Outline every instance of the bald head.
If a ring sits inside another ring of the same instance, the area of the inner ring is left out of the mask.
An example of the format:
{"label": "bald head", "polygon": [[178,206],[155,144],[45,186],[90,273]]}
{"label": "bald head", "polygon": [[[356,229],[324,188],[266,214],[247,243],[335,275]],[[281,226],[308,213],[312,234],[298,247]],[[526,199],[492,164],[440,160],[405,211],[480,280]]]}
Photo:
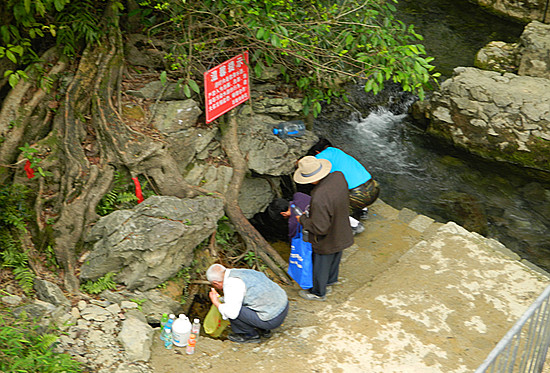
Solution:
{"label": "bald head", "polygon": [[208,268],[206,272],[206,276],[207,280],[211,283],[215,281],[219,282],[223,282],[226,268],[223,265],[219,264],[213,264]]}

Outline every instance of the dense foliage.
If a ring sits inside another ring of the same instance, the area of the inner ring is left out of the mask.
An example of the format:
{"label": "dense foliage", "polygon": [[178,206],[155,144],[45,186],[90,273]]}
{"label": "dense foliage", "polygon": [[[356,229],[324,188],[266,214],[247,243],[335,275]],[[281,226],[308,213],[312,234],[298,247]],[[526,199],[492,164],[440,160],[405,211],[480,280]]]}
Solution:
{"label": "dense foliage", "polygon": [[[437,77],[438,73],[433,73],[432,58],[426,57],[421,35],[417,34],[412,25],[408,26],[394,18],[394,0],[337,1],[315,0],[282,1],[262,0],[212,0],[200,1],[144,0],[139,4],[154,10],[141,9],[144,23],[150,22],[149,34],[172,40],[170,51],[166,57],[170,75],[180,79],[186,92],[195,87],[194,78],[200,78],[204,72],[218,63],[246,50],[250,52],[250,64],[257,77],[261,76],[266,67],[275,67],[280,70],[286,82],[294,84],[298,93],[303,95],[306,112],[312,110],[315,115],[321,111],[320,102],[343,93],[339,84],[344,79],[366,79],[365,89],[375,94],[381,91],[387,81],[397,82],[407,91],[417,92],[422,99],[426,86]],[[170,19],[170,23],[159,23],[156,17],[159,13]]]}
{"label": "dense foliage", "polygon": [[62,49],[63,53],[69,56],[74,56],[80,52],[85,44],[97,42],[101,33],[98,26],[103,12],[105,1],[101,0],[79,0],[75,1],[65,0],[7,0],[0,11],[0,18],[2,22],[0,29],[0,58],[6,58],[14,64],[15,68],[4,71],[4,77],[8,78],[12,88],[22,78],[29,79],[23,68],[38,61],[40,53],[49,46],[56,44]]}
{"label": "dense foliage", "polygon": [[0,248],[0,266],[6,268],[10,268],[13,272],[21,287],[26,292],[30,292],[33,288],[34,278],[34,274],[28,267],[29,258],[22,244],[22,235],[27,232],[26,223],[31,220],[31,215],[28,203],[29,202],[25,199],[30,190],[20,185],[15,184],[10,186],[4,186],[0,187]]}
{"label": "dense foliage", "polygon": [[0,372],[13,372],[60,373],[81,372],[82,370],[78,362],[72,359],[69,355],[54,352],[53,346],[59,337],[51,333],[38,333],[38,325],[34,323],[24,314],[19,318],[4,315],[0,312]]}
{"label": "dense foliage", "polygon": [[[397,82],[407,91],[416,92],[422,99],[425,90],[438,75],[430,64],[432,58],[426,56],[421,36],[415,32],[413,25],[406,25],[395,18],[394,0],[339,1],[315,0],[282,1],[260,0],[208,0],[204,1],[154,0],[141,0],[137,8],[126,14],[130,17],[140,17],[140,23],[149,35],[169,41],[169,50],[164,51],[168,77],[180,82],[185,93],[189,96],[194,91],[199,94],[203,73],[217,64],[246,50],[250,51],[250,62],[254,72],[259,77],[267,67],[276,67],[282,74],[284,81],[295,86],[295,94],[302,95],[306,113],[312,110],[315,115],[321,111],[321,102],[343,93],[339,84],[344,79],[366,79],[365,89],[377,94],[387,81]],[[40,47],[55,42],[69,57],[78,54],[84,44],[97,42],[101,32],[98,26],[101,15],[107,5],[104,0],[10,0],[2,13],[4,25],[0,27],[0,58],[5,57],[20,67],[37,60]],[[21,69],[11,69],[4,72],[12,87],[20,78],[28,75]],[[122,12],[126,11],[120,2],[114,1],[109,4]]]}

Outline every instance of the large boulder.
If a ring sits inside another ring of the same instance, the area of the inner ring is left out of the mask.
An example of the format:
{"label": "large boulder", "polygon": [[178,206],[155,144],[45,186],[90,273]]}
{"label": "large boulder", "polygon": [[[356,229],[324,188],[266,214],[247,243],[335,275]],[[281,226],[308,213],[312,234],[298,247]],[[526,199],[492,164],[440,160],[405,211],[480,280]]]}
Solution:
{"label": "large boulder", "polygon": [[305,155],[311,146],[312,146],[318,141],[318,137],[312,132],[306,130],[304,135],[299,137],[293,138],[282,139],[273,134],[272,130],[282,120],[278,120],[266,115],[241,115],[239,118],[239,147],[248,160],[248,166],[251,171],[261,175],[279,176],[291,174],[294,170],[296,161]]}
{"label": "large boulder", "polygon": [[442,83],[441,87],[424,105],[424,114],[429,122],[427,130],[432,135],[442,138],[463,149],[489,159],[508,162],[545,171],[550,171],[550,95],[550,80],[507,73],[503,75],[498,73],[471,68],[460,67],[455,69],[454,76]]}
{"label": "large boulder", "polygon": [[223,216],[223,203],[221,199],[209,196],[202,196],[189,199],[181,199],[176,197],[152,196],[131,210],[118,210],[100,219],[92,229],[86,240],[93,248],[81,269],[81,280],[95,280],[110,272],[116,272],[116,281],[127,285],[129,290],[136,289],[144,291],[154,288],[176,274],[182,267],[190,264],[193,258],[193,249],[216,229],[218,220]]}
{"label": "large boulder", "polygon": [[470,0],[470,2],[474,3],[493,13],[523,22],[528,22],[532,20],[544,20],[542,19],[550,20],[550,10],[547,4],[547,0],[527,0],[523,1],[511,0]]}

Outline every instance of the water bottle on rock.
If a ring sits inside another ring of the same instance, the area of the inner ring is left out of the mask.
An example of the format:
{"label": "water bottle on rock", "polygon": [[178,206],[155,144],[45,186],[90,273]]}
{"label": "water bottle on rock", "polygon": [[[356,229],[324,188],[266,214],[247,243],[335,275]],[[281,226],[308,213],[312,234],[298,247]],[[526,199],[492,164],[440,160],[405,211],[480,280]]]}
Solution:
{"label": "water bottle on rock", "polygon": [[175,315],[174,314],[170,314],[163,326],[162,323],[162,318],[161,321],[161,330],[160,339],[164,341],[166,341],[166,335],[165,330],[167,327],[169,331],[168,334],[170,334],[170,339],[173,339],[171,338],[172,334],[172,326],[175,319]]}
{"label": "water bottle on rock", "polygon": [[188,340],[186,349],[186,353],[189,354],[194,354],[195,350],[196,342],[196,335],[192,333],[191,333]]}
{"label": "water bottle on rock", "polygon": [[198,318],[194,318],[191,330],[191,332],[193,335],[194,333],[197,339],[200,333],[200,321]]}
{"label": "water bottle on rock", "polygon": [[173,347],[172,331],[171,330],[169,327],[165,327],[162,332],[160,336],[164,335],[164,340],[163,338],[165,349],[172,349]]}
{"label": "water bottle on rock", "polygon": [[283,139],[291,137],[299,137],[305,134],[305,125],[303,121],[299,120],[297,121],[281,122],[273,128],[273,133]]}
{"label": "water bottle on rock", "polygon": [[164,329],[164,327],[166,324],[169,318],[167,313],[163,313],[163,314],[160,320],[161,329]]}

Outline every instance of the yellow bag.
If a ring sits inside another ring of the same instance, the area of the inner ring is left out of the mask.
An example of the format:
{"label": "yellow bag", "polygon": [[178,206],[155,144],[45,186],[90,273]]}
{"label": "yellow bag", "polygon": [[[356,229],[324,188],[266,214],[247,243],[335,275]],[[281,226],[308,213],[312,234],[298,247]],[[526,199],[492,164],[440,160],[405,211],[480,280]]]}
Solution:
{"label": "yellow bag", "polygon": [[224,320],[221,315],[217,307],[212,304],[210,309],[205,318],[203,327],[205,332],[213,337],[219,337],[226,327],[230,324],[229,320]]}

